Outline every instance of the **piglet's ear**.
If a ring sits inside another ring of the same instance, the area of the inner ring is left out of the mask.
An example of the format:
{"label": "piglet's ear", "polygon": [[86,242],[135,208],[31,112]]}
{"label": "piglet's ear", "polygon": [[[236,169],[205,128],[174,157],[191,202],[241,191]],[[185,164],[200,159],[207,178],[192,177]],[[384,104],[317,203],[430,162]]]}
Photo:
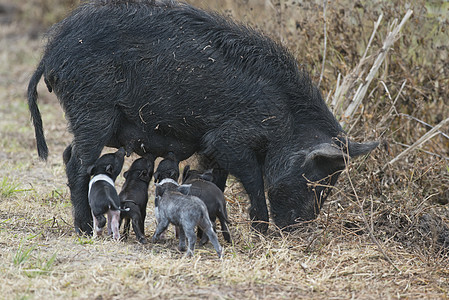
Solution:
{"label": "piglet's ear", "polygon": [[157,170],[154,174],[154,181],[155,183],[159,182],[159,178],[160,174]]}
{"label": "piglet's ear", "polygon": [[107,174],[112,175],[113,173],[113,166],[109,164],[109,165],[106,166],[105,170]]}
{"label": "piglet's ear", "polygon": [[314,162],[325,162],[339,168],[344,168],[347,161],[349,161],[349,156],[345,153],[344,153],[342,149],[333,144],[328,143],[320,144],[307,154],[303,164],[303,166],[307,165]]}
{"label": "piglet's ear", "polygon": [[214,178],[213,173],[213,169],[209,169],[204,172],[204,173],[200,175],[200,178],[206,181],[214,182],[213,181]]}
{"label": "piglet's ear", "polygon": [[141,180],[149,181],[151,180],[151,176],[149,176],[149,174],[147,170],[144,170],[139,173],[139,178],[143,179]]}
{"label": "piglet's ear", "polygon": [[170,170],[170,173],[169,178],[172,178],[176,180],[177,182],[179,175],[179,174],[180,173],[176,172],[176,170]]}
{"label": "piglet's ear", "polygon": [[95,165],[92,165],[88,167],[87,172],[88,175],[92,176],[95,170]]}
{"label": "piglet's ear", "polygon": [[166,188],[162,185],[157,183],[155,183],[156,188],[155,189],[155,196],[158,197],[162,196],[165,191]]}
{"label": "piglet's ear", "polygon": [[349,155],[352,157],[356,157],[358,156],[367,154],[373,150],[379,145],[379,141],[370,142],[360,143],[349,141],[348,147],[349,149]]}
{"label": "piglet's ear", "polygon": [[191,184],[183,184],[185,185],[181,185],[178,187],[178,191],[185,195],[188,195],[190,191],[191,187]]}

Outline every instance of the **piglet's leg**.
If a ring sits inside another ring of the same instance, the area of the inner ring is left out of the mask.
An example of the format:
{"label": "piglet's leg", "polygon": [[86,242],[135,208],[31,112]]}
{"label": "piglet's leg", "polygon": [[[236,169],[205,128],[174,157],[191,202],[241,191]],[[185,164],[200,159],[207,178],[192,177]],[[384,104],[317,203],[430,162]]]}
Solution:
{"label": "piglet's leg", "polygon": [[178,230],[179,238],[179,245],[178,247],[179,251],[186,251],[186,237],[184,229],[183,230],[182,226],[176,226],[177,232]]}
{"label": "piglet's leg", "polygon": [[136,210],[134,216],[133,214],[132,219],[133,229],[137,238],[140,243],[145,244],[147,243],[143,230],[143,222],[141,218],[141,215],[139,210]]}
{"label": "piglet's leg", "polygon": [[101,236],[102,234],[102,228],[99,228],[98,223],[98,221],[96,217],[95,217],[93,212],[91,211],[92,216],[93,220],[93,224],[94,232],[95,236]]}
{"label": "piglet's leg", "polygon": [[195,245],[197,237],[196,236],[194,229],[194,227],[190,227],[192,228],[185,228],[185,235],[187,236],[188,246],[186,256],[193,256],[194,254]]}
{"label": "piglet's leg", "polygon": [[230,234],[229,229],[227,225],[226,220],[220,218],[220,221],[222,233],[225,240],[229,243],[233,242],[232,241]]}
{"label": "piglet's leg", "polygon": [[108,220],[107,225],[108,236],[109,235],[113,234],[112,233],[112,229],[111,225],[112,217],[111,211],[110,209],[107,213]]}
{"label": "piglet's leg", "polygon": [[123,233],[126,240],[128,238],[130,226],[130,218],[128,217],[126,217],[124,221],[124,229]]}
{"label": "piglet's leg", "polygon": [[163,218],[159,218],[158,220],[158,224],[155,232],[152,238],[152,241],[153,243],[157,241],[162,233],[163,232],[166,230],[169,224],[169,222],[167,219]]}
{"label": "piglet's leg", "polygon": [[213,229],[212,225],[209,219],[203,218],[201,224],[199,224],[202,228],[204,232],[203,234],[207,235],[209,239],[213,245],[220,259],[221,257],[222,259],[223,251],[222,253],[222,248],[219,243],[217,236]]}
{"label": "piglet's leg", "polygon": [[[88,199],[88,194],[89,176],[86,169],[95,162],[100,155],[104,145],[97,137],[107,137],[107,132],[101,128],[98,129],[100,124],[93,124],[85,122],[81,122],[74,133],[74,140],[71,146],[67,147],[64,156],[64,160],[67,161],[66,166],[66,171],[71,197],[71,201],[73,209],[73,214],[75,231],[79,234],[92,234],[92,221]],[[99,119],[91,118],[93,120],[104,123],[107,127],[109,123]],[[90,136],[83,136],[83,132]],[[80,101],[87,101],[87,98]],[[94,132],[93,129],[99,130]],[[112,131],[113,126],[110,126]]]}
{"label": "piglet's leg", "polygon": [[118,210],[109,210],[108,213],[108,232],[112,231],[113,238],[118,241],[120,238],[119,228],[120,216],[120,211]]}

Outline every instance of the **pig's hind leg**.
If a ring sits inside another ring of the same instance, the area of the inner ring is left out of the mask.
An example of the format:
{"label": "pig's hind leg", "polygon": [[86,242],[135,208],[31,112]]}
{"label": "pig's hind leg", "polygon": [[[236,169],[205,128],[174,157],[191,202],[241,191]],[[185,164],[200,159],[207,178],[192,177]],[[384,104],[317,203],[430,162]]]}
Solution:
{"label": "pig's hind leg", "polygon": [[118,241],[120,238],[119,228],[120,218],[120,211],[118,210],[109,210],[108,213],[108,231],[109,235],[112,233],[114,239]]}
{"label": "pig's hind leg", "polygon": [[207,217],[203,217],[199,225],[202,229],[203,230],[203,234],[207,235],[207,236],[214,247],[220,259],[221,257],[222,259],[222,248],[219,243],[217,236],[213,229],[212,224],[208,218]]}
{"label": "pig's hind leg", "polygon": [[158,217],[158,222],[156,230],[152,238],[152,241],[153,243],[159,240],[160,236],[167,228],[169,224],[169,221],[165,218]]}
{"label": "pig's hind leg", "polygon": [[145,244],[147,243],[144,233],[144,223],[143,221],[139,210],[136,210],[134,214],[132,215],[132,219],[133,229],[137,238],[140,243]]}
{"label": "pig's hind leg", "polygon": [[130,219],[131,218],[127,217],[125,218],[124,219],[124,226],[123,233],[125,241],[127,239],[129,235],[130,225]]}
{"label": "pig's hind leg", "polygon": [[94,214],[92,210],[91,212],[93,220],[93,225],[94,233],[95,235],[93,236],[97,236],[97,237],[102,235],[102,228],[99,227],[99,223],[98,220]]}
{"label": "pig's hind leg", "polygon": [[183,227],[181,226],[176,226],[176,230],[179,238],[179,244],[178,249],[183,252],[187,250],[186,243],[186,235]]}
{"label": "pig's hind leg", "polygon": [[[220,209],[218,217],[221,225],[221,228],[224,239],[229,243],[233,242],[232,241],[230,234],[229,227],[228,229],[227,222],[228,224],[227,214],[223,213]],[[225,207],[224,209],[226,209]]]}
{"label": "pig's hind leg", "polygon": [[[192,226],[192,224],[182,224],[184,225],[180,228],[180,246],[181,244],[181,240],[183,240],[184,240],[184,246],[185,248],[185,239],[187,238],[188,247],[187,249],[186,256],[193,256],[194,254],[195,245],[197,238],[196,234],[195,233],[195,226]],[[185,238],[181,239],[181,238],[181,232],[184,237]]]}

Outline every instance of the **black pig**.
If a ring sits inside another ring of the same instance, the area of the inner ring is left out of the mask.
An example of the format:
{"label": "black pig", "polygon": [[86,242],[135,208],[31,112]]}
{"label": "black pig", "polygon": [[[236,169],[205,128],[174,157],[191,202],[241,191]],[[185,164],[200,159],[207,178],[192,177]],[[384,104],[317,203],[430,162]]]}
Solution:
{"label": "black pig", "polygon": [[169,178],[175,180],[173,181],[178,181],[179,175],[179,162],[173,152],[169,152],[165,157],[158,165],[157,169],[154,173],[154,183],[158,183],[164,179]]}
{"label": "black pig", "polygon": [[[41,117],[37,104],[37,84],[43,75],[49,91],[55,92],[65,112],[69,129],[73,133],[72,154],[66,168],[74,212],[75,230],[90,232],[92,223],[87,198],[88,178],[86,170],[99,156],[104,146],[114,144],[120,135],[126,138],[118,144],[134,143],[120,134],[123,121],[129,123],[135,137],[144,138],[144,151],[159,157],[158,151],[173,152],[179,160],[184,160],[196,152],[200,155],[201,167],[205,169],[213,168],[219,186],[223,191],[228,172],[236,176],[242,183],[251,201],[249,214],[255,228],[266,232],[269,218],[264,189],[268,191],[272,217],[280,228],[316,218],[331,186],[335,184],[349,157],[370,153],[379,143],[356,143],[349,140],[341,127],[324,102],[320,93],[307,74],[301,70],[292,54],[278,43],[250,28],[236,23],[215,13],[206,12],[186,4],[168,0],[94,0],[84,3],[50,30],[44,54],[28,85],[28,104],[34,126],[39,156],[46,160],[48,153]],[[165,141],[177,141],[176,145]]]}
{"label": "black pig", "polygon": [[[102,230],[106,223],[106,220],[103,214],[107,214],[108,218],[107,222],[108,234],[113,234],[114,239],[119,240],[120,236],[119,231],[120,211],[123,211],[120,207],[120,200],[114,185],[115,180],[120,173],[124,162],[125,150],[121,148],[115,153],[106,154],[97,159],[96,162],[87,169],[87,173],[92,177],[89,183],[88,201],[93,219],[93,227],[97,235],[98,236],[102,235]],[[66,150],[64,157],[68,154]]]}
{"label": "black pig", "polygon": [[149,183],[153,174],[154,164],[154,157],[149,156],[136,159],[131,166],[124,174],[126,180],[119,195],[121,206],[124,209],[129,209],[126,211],[122,211],[120,215],[120,221],[124,220],[124,233],[125,239],[129,236],[130,221],[132,220],[133,229],[137,238],[140,243],[144,244],[147,242],[144,233],[144,224],[146,216],[146,211],[148,200],[148,191]]}

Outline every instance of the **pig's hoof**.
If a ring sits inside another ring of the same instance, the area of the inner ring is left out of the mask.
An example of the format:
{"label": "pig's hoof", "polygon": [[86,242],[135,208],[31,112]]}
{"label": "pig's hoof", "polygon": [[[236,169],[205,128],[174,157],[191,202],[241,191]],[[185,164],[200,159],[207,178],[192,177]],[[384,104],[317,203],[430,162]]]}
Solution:
{"label": "pig's hoof", "polygon": [[147,244],[148,243],[146,239],[146,238],[143,237],[139,239],[139,242],[142,244]]}

